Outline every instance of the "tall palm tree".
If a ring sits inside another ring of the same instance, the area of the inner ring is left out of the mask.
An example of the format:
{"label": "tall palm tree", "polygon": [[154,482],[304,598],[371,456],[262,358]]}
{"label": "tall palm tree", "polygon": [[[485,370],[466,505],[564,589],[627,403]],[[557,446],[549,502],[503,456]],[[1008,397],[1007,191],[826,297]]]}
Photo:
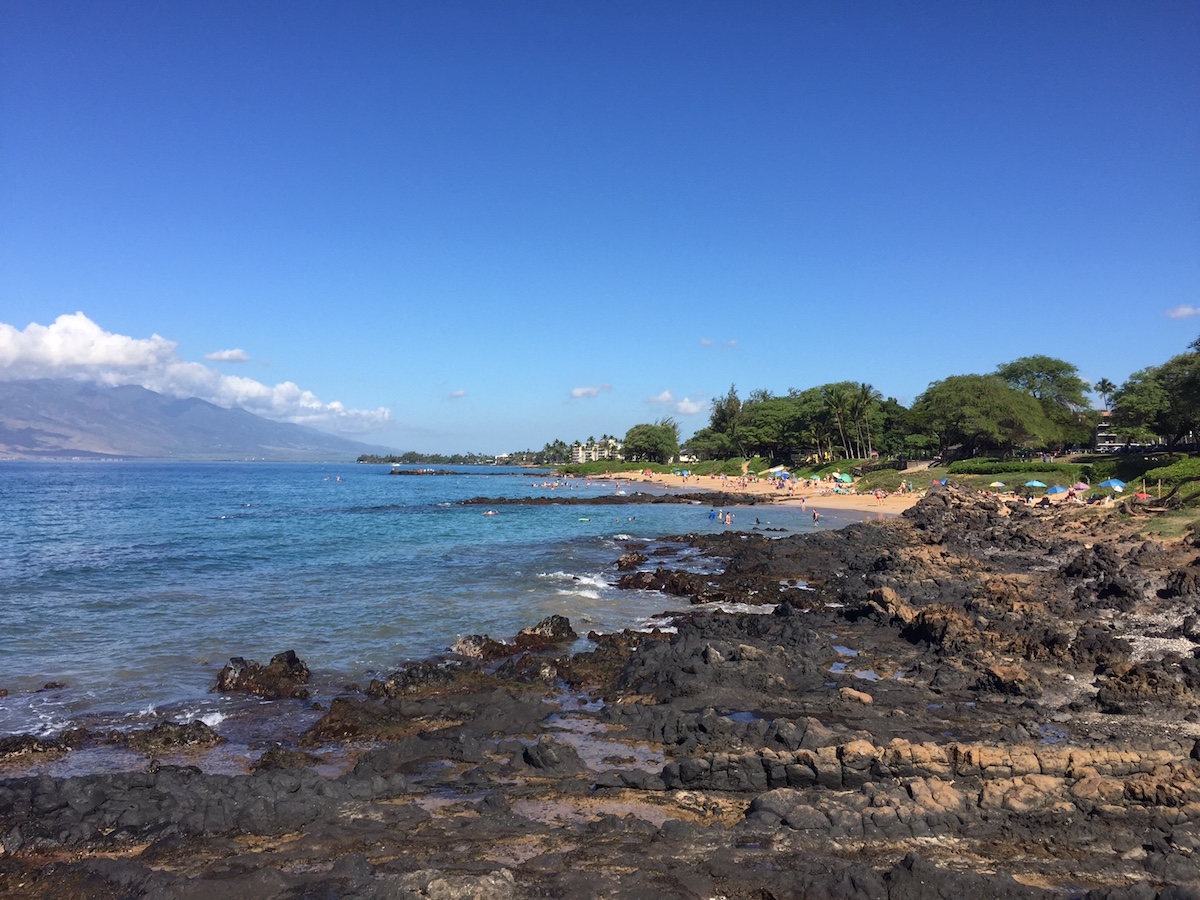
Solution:
{"label": "tall palm tree", "polygon": [[1099,395],[1104,403],[1106,412],[1110,409],[1109,398],[1116,390],[1116,385],[1107,379],[1103,378],[1093,386],[1093,391]]}
{"label": "tall palm tree", "polygon": [[850,458],[850,451],[845,429],[845,421],[850,400],[847,392],[843,387],[836,385],[827,387],[822,390],[822,398],[828,411],[836,421],[841,440],[845,458]]}
{"label": "tall palm tree", "polygon": [[873,453],[873,446],[870,429],[870,416],[877,402],[881,400],[882,395],[868,383],[859,383],[857,397],[862,414],[866,434],[868,454]]}

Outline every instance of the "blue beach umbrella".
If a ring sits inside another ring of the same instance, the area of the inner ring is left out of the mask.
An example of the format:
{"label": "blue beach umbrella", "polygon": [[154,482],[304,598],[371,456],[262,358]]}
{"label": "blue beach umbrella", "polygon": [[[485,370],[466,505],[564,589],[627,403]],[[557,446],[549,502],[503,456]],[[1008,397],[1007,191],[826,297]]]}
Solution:
{"label": "blue beach umbrella", "polygon": [[1099,487],[1111,488],[1115,490],[1122,490],[1125,488],[1126,484],[1118,479],[1109,479],[1098,484]]}
{"label": "blue beach umbrella", "polygon": [[1046,494],[1054,494],[1067,493],[1069,489],[1058,485],[1049,488],[1046,492]]}
{"label": "blue beach umbrella", "polygon": [[1037,480],[1033,480],[1025,483],[1024,487],[1036,487],[1043,488],[1047,486],[1043,483]]}

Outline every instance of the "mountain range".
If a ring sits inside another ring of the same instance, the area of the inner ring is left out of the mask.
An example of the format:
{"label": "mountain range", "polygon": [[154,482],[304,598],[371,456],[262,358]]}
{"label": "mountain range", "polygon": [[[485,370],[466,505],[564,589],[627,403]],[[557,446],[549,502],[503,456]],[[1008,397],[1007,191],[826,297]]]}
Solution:
{"label": "mountain range", "polygon": [[356,442],[304,426],[272,421],[244,410],[223,408],[198,398],[177,399],[137,386],[108,387],[71,380],[39,380],[0,382],[0,459],[91,458],[132,458],[198,460],[352,460],[362,453],[388,452],[387,448]]}

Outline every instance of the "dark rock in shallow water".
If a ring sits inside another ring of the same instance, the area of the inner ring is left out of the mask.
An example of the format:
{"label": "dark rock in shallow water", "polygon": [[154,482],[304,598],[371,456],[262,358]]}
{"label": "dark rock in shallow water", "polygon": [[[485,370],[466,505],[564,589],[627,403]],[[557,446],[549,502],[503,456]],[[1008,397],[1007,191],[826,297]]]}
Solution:
{"label": "dark rock in shallow water", "polygon": [[631,551],[624,554],[618,559],[617,568],[621,571],[633,571],[648,560],[647,556],[641,552]]}
{"label": "dark rock in shallow water", "polygon": [[224,693],[237,692],[249,693],[267,699],[280,699],[285,698],[306,699],[310,693],[302,686],[308,682],[310,674],[307,665],[297,657],[294,651],[290,650],[275,655],[267,666],[239,657],[232,657],[219,674],[215,691]]}
{"label": "dark rock in shallow water", "polygon": [[451,686],[459,674],[465,670],[464,664],[450,662],[442,663],[435,661],[411,662],[382,680],[376,679],[369,684],[368,693],[373,697],[398,697]]}
{"label": "dark rock in shallow water", "polygon": [[557,649],[578,638],[578,634],[572,628],[569,619],[560,615],[551,615],[534,626],[521,630],[515,638],[514,643],[519,651],[536,651]]}
{"label": "dark rock in shallow water", "polygon": [[8,760],[31,754],[55,753],[68,751],[82,746],[91,735],[85,728],[70,729],[57,737],[43,737],[27,734],[23,734],[0,737],[0,760]]}
{"label": "dark rock in shallow water", "polygon": [[493,661],[510,655],[516,651],[513,646],[497,641],[486,635],[471,634],[460,638],[449,648],[450,652],[469,659],[475,659],[485,661]]}
{"label": "dark rock in shallow water", "polygon": [[119,743],[137,752],[150,753],[181,748],[210,748],[226,741],[202,721],[196,720],[186,725],[172,722],[161,723],[149,729],[124,733],[114,733],[111,737],[114,743]]}
{"label": "dark rock in shallow water", "polygon": [[[562,649],[579,636],[572,628],[569,619],[560,615],[551,615],[534,626],[524,629],[516,635],[511,643],[498,642],[487,635],[469,635],[460,639],[450,648],[451,652],[463,657],[488,662],[527,652],[542,652]],[[416,663],[409,666],[408,670],[429,664]],[[402,673],[396,673],[391,679],[399,678]]]}

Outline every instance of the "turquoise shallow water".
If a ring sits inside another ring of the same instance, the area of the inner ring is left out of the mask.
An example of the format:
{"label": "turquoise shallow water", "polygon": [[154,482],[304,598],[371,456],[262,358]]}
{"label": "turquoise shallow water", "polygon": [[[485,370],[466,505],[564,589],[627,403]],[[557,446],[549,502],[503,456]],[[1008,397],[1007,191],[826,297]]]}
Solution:
{"label": "turquoise shallow water", "polygon": [[[76,723],[99,727],[166,715],[222,717],[222,698],[208,693],[222,664],[233,654],[265,662],[279,650],[296,649],[321,684],[361,681],[412,659],[441,652],[461,634],[488,633],[503,640],[552,613],[567,615],[580,633],[642,625],[654,614],[673,607],[671,597],[613,589],[616,561],[627,541],[721,528],[708,518],[708,505],[498,506],[495,515],[455,502],[472,497],[526,497],[553,493],[541,483],[554,477],[512,469],[460,467],[454,476],[390,476],[388,467],[349,464],[8,462],[0,464],[0,598],[3,610],[0,653],[0,733],[55,732]],[[749,527],[756,517],[796,532],[814,527],[799,510],[760,507],[735,510],[735,526]],[[558,491],[584,497],[615,493],[612,482],[574,482]],[[823,529],[846,523],[832,512],[823,515]]]}

